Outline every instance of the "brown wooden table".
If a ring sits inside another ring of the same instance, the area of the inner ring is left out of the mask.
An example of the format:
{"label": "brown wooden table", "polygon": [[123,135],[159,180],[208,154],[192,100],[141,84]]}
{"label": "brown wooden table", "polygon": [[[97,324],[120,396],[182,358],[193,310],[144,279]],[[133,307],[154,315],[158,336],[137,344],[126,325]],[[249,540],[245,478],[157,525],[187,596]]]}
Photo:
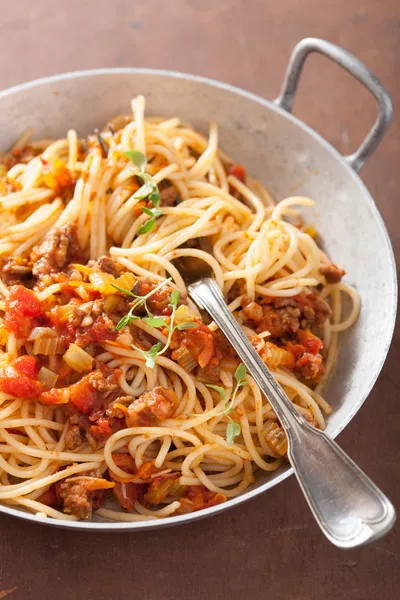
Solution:
{"label": "brown wooden table", "polygon": [[[318,530],[293,477],[263,496],[218,517],[177,528],[137,534],[93,534],[58,530],[0,516],[0,597],[15,600],[120,599],[173,600],[188,599],[233,600],[245,598],[280,600],[389,600],[400,597],[399,559],[399,527],[375,545],[347,553],[331,547]],[[243,87],[270,99],[277,95],[290,51],[301,38],[309,36],[323,37],[348,49],[364,61],[379,76],[392,94],[395,109],[400,110],[400,5],[398,0],[282,0],[275,2],[264,0],[69,0],[61,3],[50,0],[18,0],[0,4],[0,88],[46,75],[70,70],[112,66],[143,66],[179,70],[212,77]],[[342,446],[390,497],[395,504],[400,502],[399,424],[400,334],[398,329],[387,363],[367,403],[339,439]],[[350,77],[320,57],[312,57],[307,66],[294,112],[312,125],[341,151],[347,153],[358,145],[375,117],[375,102]],[[386,222],[398,257],[400,250],[399,194],[400,190],[400,122],[396,117],[388,135],[361,173]]]}

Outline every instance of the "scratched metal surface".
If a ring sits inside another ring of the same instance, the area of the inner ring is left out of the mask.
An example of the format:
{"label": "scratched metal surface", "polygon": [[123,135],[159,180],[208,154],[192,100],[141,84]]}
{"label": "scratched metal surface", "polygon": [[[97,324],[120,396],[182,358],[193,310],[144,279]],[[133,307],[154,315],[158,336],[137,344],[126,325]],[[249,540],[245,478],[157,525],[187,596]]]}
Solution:
{"label": "scratched metal surface", "polygon": [[[325,542],[313,521],[294,480],[289,480],[262,496],[221,516],[175,529],[149,533],[95,535],[50,529],[0,516],[0,598],[23,599],[111,598],[139,596],[146,599],[177,598],[201,599],[207,594],[214,599],[258,598],[271,597],[277,600],[360,599],[399,597],[399,527],[376,545],[346,554]],[[186,0],[137,2],[97,0],[70,0],[63,5],[46,0],[22,1],[2,7],[0,26],[0,88],[34,78],[68,70],[107,66],[142,66],[174,69],[212,77],[246,88],[268,98],[276,97],[291,47],[304,36],[322,36],[349,49],[379,75],[393,96],[395,110],[400,107],[400,89],[398,63],[400,8],[397,0],[379,3],[374,0],[324,2],[317,0],[283,0],[278,3],[234,1]],[[367,403],[339,439],[345,450],[355,459],[400,508],[398,402],[400,335],[397,329],[388,361]],[[374,101],[351,79],[318,56],[310,58],[295,107],[295,113],[317,129],[344,154],[356,148],[375,116]],[[400,224],[398,204],[400,132],[397,117],[379,150],[361,172],[384,217],[398,258],[400,250]]]}

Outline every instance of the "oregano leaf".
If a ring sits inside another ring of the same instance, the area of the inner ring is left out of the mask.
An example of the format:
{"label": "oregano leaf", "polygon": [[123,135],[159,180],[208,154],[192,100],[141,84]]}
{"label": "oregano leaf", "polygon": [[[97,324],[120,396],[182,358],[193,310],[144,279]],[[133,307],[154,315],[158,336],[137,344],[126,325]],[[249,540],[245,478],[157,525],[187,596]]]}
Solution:
{"label": "oregano leaf", "polygon": [[220,396],[224,403],[226,403],[227,399],[227,393],[226,389],[220,386],[212,384],[206,384],[206,386],[215,390],[220,394]]}
{"label": "oregano leaf", "polygon": [[149,219],[139,228],[138,233],[140,235],[142,235],[150,232],[154,229],[155,225],[155,218],[153,217]]}
{"label": "oregano leaf", "polygon": [[234,374],[236,380],[239,385],[242,385],[242,382],[245,380],[246,376],[246,368],[244,364],[242,363],[240,363],[235,372],[235,376]]}
{"label": "oregano leaf", "polygon": [[141,170],[145,168],[147,161],[146,157],[142,152],[135,150],[130,150],[123,153],[130,160]]}
{"label": "oregano leaf", "polygon": [[180,297],[180,292],[177,290],[173,290],[172,294],[171,292],[170,303],[171,305],[176,307],[179,301]]}
{"label": "oregano leaf", "polygon": [[159,317],[146,317],[141,320],[146,324],[156,328],[162,327],[166,327],[167,326],[167,322],[163,318]]}
{"label": "oregano leaf", "polygon": [[235,439],[241,432],[241,428],[240,424],[235,421],[231,419],[228,424],[227,426],[226,433],[226,438],[229,445],[233,445]]}

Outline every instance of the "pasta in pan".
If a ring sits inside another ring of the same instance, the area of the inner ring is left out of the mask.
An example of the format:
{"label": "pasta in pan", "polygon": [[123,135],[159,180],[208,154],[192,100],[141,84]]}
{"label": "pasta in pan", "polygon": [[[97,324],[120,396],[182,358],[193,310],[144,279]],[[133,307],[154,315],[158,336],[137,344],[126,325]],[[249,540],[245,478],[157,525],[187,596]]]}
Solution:
{"label": "pasta in pan", "polygon": [[[208,139],[177,118],[144,117],[145,101],[141,95],[132,101],[132,117],[118,116],[99,132],[82,139],[71,129],[65,139],[31,141],[29,131],[0,160],[0,256],[2,263],[0,290],[0,502],[56,519],[84,519],[96,515],[104,519],[130,521],[161,518],[210,507],[246,491],[260,471],[276,471],[285,460],[288,442],[272,408],[219,330],[186,296],[187,274],[211,271],[237,321],[298,410],[314,426],[323,429],[331,408],[321,393],[335,363],[339,333],[355,324],[361,304],[356,290],[341,280],[345,272],[332,263],[316,242],[316,230],[301,223],[299,210],[314,203],[306,197],[291,197],[275,203],[269,191],[219,149],[217,124],[211,124]],[[349,297],[353,305],[347,318],[342,309],[342,295]]]}

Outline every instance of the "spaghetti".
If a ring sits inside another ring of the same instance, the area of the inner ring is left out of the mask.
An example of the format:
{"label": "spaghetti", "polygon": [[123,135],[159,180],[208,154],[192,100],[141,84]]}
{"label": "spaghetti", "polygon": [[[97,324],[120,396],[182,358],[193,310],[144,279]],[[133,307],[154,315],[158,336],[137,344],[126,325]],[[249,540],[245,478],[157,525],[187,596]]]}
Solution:
{"label": "spaghetti", "polygon": [[[355,289],[340,281],[344,272],[333,264],[315,242],[316,231],[300,223],[299,208],[314,204],[309,198],[291,197],[276,204],[268,191],[218,148],[218,125],[211,124],[208,139],[177,118],[144,117],[145,101],[140,95],[132,101],[133,117],[117,117],[100,132],[80,140],[72,129],[65,139],[30,142],[30,132],[3,156],[0,168],[0,256],[2,260],[0,342],[0,502],[55,519],[99,518],[126,521],[155,519],[209,507],[242,493],[253,483],[257,470],[276,471],[286,458],[287,440],[269,403],[215,325],[186,297],[185,272],[211,271],[234,315],[299,412],[314,426],[323,429],[331,408],[320,393],[335,363],[338,334],[355,323],[361,304]],[[353,306],[347,319],[342,315],[342,294],[350,297]]]}

